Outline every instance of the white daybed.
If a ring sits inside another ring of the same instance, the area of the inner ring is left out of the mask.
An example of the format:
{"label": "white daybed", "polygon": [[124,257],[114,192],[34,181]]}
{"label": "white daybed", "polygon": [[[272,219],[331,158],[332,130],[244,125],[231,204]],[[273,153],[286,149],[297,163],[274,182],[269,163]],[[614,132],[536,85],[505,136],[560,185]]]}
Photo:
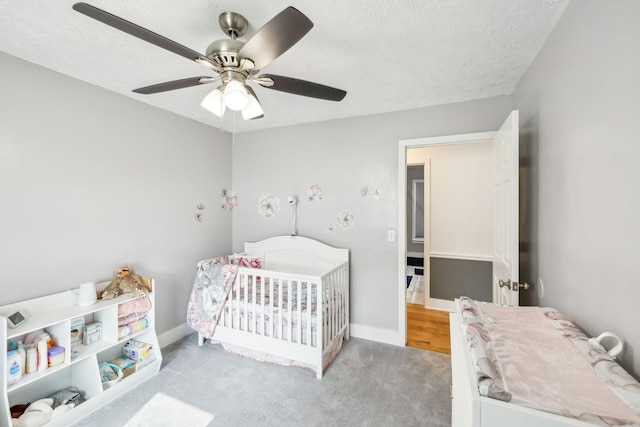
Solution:
{"label": "white daybed", "polygon": [[[238,266],[237,272],[215,322],[211,327],[197,327],[200,346],[207,337],[213,342],[221,342],[226,348],[241,349],[240,353],[245,354],[249,351],[266,356],[267,360],[273,356],[290,361],[290,365],[306,367],[316,372],[317,379],[322,377],[324,368],[333,360],[342,347],[342,341],[349,338],[349,250],[332,247],[312,239],[299,236],[278,236],[254,243],[244,243],[245,257],[257,256],[262,259],[262,268],[253,268]],[[196,284],[219,260],[213,259],[198,262],[198,274],[190,302],[190,307],[203,304],[201,296],[196,295]],[[213,335],[208,333],[213,328]]]}
{"label": "white daybed", "polygon": [[[462,298],[455,301],[456,311],[450,315],[452,377],[452,425],[470,427],[540,427],[610,425],[640,425],[640,384],[617,364],[604,349],[594,346],[576,326],[555,310],[537,307],[503,307]],[[530,378],[530,381],[514,381],[514,378]]]}

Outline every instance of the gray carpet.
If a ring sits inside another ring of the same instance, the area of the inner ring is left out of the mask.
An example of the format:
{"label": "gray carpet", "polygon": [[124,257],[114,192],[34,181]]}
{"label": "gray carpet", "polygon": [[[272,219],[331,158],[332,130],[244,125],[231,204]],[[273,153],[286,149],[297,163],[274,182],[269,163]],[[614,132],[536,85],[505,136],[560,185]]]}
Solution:
{"label": "gray carpet", "polygon": [[309,370],[264,364],[225,352],[220,346],[206,344],[202,347],[197,347],[197,335],[193,334],[163,349],[163,366],[158,374],[78,422],[73,426],[102,427],[124,426],[158,391],[216,416],[208,426],[451,426],[450,384],[451,380],[450,359],[448,355],[407,347],[403,348],[355,338],[345,342],[342,351],[325,372],[323,379],[319,380]]}

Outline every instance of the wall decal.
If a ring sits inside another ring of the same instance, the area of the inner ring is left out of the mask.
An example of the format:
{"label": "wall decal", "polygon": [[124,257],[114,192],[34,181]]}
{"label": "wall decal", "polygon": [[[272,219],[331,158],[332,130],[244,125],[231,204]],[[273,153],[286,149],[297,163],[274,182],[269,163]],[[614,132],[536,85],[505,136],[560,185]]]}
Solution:
{"label": "wall decal", "polygon": [[269,192],[260,196],[258,203],[258,211],[264,218],[269,219],[273,217],[279,213],[280,209],[280,199]]}
{"label": "wall decal", "polygon": [[363,195],[363,197],[367,195],[368,191],[368,187],[366,186],[365,186],[361,188],[360,193],[362,197]]}
{"label": "wall decal", "polygon": [[337,217],[338,225],[340,225],[344,230],[349,229],[353,227],[355,220],[354,215],[352,212],[348,211],[346,209],[339,212],[338,211]]}
{"label": "wall decal", "polygon": [[[198,222],[202,222],[203,216],[202,212],[196,212],[194,213],[194,217]],[[202,211],[206,208],[205,207],[203,203],[199,203],[195,206],[198,211]]]}
{"label": "wall decal", "polygon": [[325,228],[326,233],[331,235],[336,234],[336,231],[337,229],[335,224],[328,224]]}
{"label": "wall decal", "polygon": [[221,205],[222,209],[229,211],[233,210],[238,205],[238,201],[236,192],[232,190],[226,191],[228,190],[222,190],[222,194]]}
{"label": "wall decal", "polygon": [[311,185],[307,193],[309,202],[310,201],[317,201],[322,199],[323,194],[322,190],[318,185],[314,184],[315,185]]}
{"label": "wall decal", "polygon": [[376,200],[379,200],[385,194],[384,190],[383,190],[376,188],[371,192],[371,197]]}

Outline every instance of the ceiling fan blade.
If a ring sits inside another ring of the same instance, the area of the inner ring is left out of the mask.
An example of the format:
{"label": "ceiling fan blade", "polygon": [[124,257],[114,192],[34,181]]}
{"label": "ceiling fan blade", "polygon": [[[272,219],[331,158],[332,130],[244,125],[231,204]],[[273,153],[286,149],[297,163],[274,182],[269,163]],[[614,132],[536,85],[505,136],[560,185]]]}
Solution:
{"label": "ceiling fan blade", "polygon": [[259,75],[258,79],[270,79],[274,82],[272,86],[264,86],[271,89],[298,95],[327,100],[336,101],[341,101],[346,95],[346,91],[316,83],[311,82],[288,77],[268,74]]}
{"label": "ceiling fan blade", "polygon": [[152,94],[184,88],[211,83],[219,79],[205,76],[198,77],[194,77],[171,81],[148,86],[132,90],[134,93],[145,94]]}
{"label": "ceiling fan blade", "polygon": [[254,62],[256,70],[262,68],[278,57],[294,45],[305,35],[311,30],[313,24],[306,16],[296,9],[292,7],[288,7],[273,18],[252,36],[238,52],[238,57],[251,59]]}
{"label": "ceiling fan blade", "polygon": [[114,15],[86,3],[79,2],[73,5],[73,9],[83,14],[122,31],[136,37],[162,48],[194,61],[204,56],[199,53],[167,38]]}

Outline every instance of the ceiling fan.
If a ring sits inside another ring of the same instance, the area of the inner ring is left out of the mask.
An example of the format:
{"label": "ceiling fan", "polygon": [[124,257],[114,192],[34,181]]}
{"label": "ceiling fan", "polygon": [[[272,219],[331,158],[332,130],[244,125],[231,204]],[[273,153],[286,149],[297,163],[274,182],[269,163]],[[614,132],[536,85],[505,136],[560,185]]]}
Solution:
{"label": "ceiling fan", "polygon": [[224,12],[219,17],[220,28],[231,38],[213,41],[203,55],[174,41],[86,3],[79,2],[73,5],[74,10],[124,32],[203,65],[216,73],[216,77],[198,76],[151,85],[132,90],[140,94],[151,94],[218,82],[219,86],[205,97],[201,105],[219,117],[223,116],[226,108],[241,112],[244,120],[262,118],[264,113],[256,94],[247,82],[254,82],[263,87],[293,94],[326,100],[341,101],[346,95],[345,91],[320,84],[294,78],[268,74],[259,74],[259,70],[270,63],[298,42],[313,27],[313,23],[303,14],[293,7],[288,7],[273,18],[245,42],[238,40],[248,29],[248,21],[242,16],[233,12]]}

